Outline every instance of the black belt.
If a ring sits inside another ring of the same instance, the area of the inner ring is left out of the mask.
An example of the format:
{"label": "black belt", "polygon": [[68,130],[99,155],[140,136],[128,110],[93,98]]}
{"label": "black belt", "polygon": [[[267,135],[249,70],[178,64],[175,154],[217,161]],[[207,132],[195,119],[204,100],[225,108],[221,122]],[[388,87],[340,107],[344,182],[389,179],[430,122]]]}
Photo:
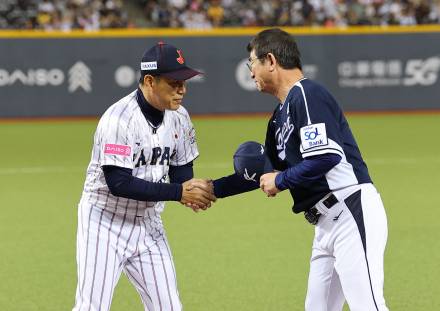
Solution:
{"label": "black belt", "polygon": [[[304,212],[304,215],[307,221],[313,225],[317,224],[321,214],[316,207],[317,206],[314,206],[308,210]],[[330,196],[323,201],[322,202],[324,206],[328,209],[329,209],[337,203],[338,203],[338,199],[333,195],[335,194],[331,194]]]}

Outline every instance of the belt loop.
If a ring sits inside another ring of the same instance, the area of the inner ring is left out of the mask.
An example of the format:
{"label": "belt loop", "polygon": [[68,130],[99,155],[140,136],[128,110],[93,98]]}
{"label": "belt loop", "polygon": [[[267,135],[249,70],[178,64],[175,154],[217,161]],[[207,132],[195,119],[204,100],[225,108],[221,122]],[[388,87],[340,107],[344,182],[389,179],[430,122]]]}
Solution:
{"label": "belt loop", "polygon": [[336,197],[332,192],[322,203],[325,204],[323,205],[329,209],[333,206],[338,203],[338,199]]}

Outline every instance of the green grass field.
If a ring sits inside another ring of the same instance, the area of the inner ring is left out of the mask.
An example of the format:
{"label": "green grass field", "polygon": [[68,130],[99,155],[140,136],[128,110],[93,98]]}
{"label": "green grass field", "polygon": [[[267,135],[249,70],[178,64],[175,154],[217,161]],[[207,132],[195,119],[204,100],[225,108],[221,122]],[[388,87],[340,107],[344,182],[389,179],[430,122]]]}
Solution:
{"label": "green grass field", "polygon": [[[91,148],[96,121],[70,122],[0,123],[1,144],[0,159],[0,311],[19,310],[72,310],[76,281],[75,246],[76,224],[76,206],[81,193]],[[163,216],[176,264],[180,293],[185,311],[266,311],[303,310],[313,229],[301,216],[291,213],[292,200],[286,192],[275,198],[267,198],[260,190],[247,194],[220,200],[207,212],[197,214],[177,203],[169,204]],[[440,114],[432,115],[394,115],[350,116],[349,120],[375,183],[382,195],[388,215],[389,237],[385,260],[385,294],[390,310],[423,311],[440,309],[440,141]],[[194,165],[197,177],[219,177],[232,172],[232,154],[240,143],[247,140],[264,141],[266,118],[194,119],[201,155]],[[116,289],[112,310],[143,310],[137,293],[123,275]]]}

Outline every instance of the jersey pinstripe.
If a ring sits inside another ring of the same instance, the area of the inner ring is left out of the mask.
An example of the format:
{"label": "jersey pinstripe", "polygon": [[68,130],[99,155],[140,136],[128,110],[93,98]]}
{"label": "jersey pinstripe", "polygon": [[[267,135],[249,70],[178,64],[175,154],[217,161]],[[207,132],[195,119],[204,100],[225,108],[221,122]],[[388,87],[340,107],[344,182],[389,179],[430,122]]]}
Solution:
{"label": "jersey pinstripe", "polygon": [[81,201],[109,211],[131,215],[146,215],[148,209],[154,208],[155,212],[162,213],[164,206],[164,202],[145,202],[113,196],[110,192],[105,180],[102,165],[112,165],[132,169],[133,176],[151,182],[168,182],[169,165],[180,166],[192,161],[199,155],[194,130],[189,116],[185,108],[181,106],[177,111],[166,110],[161,124],[156,130],[145,118],[136,100],[136,90],[107,109],[99,121],[95,134],[91,160],[87,169],[87,174]]}

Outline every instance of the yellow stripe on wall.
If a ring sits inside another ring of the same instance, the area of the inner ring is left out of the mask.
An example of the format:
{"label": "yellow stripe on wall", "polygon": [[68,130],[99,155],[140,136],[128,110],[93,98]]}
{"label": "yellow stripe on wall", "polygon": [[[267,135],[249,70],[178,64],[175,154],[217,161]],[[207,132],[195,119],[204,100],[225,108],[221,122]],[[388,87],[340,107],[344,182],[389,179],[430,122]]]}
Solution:
{"label": "yellow stripe on wall", "polygon": [[[97,31],[90,31],[74,30],[66,32],[62,31],[24,30],[0,30],[0,38],[5,39],[45,38],[103,38],[126,37],[168,37],[227,36],[252,36],[267,28],[257,27],[241,28],[219,28],[207,30],[192,30],[177,28],[176,29],[168,28],[130,29],[105,29]],[[357,26],[341,28],[309,27],[280,27],[290,33],[296,35],[352,35],[375,34],[424,33],[433,33],[440,32],[440,25],[420,25],[416,26]]]}

